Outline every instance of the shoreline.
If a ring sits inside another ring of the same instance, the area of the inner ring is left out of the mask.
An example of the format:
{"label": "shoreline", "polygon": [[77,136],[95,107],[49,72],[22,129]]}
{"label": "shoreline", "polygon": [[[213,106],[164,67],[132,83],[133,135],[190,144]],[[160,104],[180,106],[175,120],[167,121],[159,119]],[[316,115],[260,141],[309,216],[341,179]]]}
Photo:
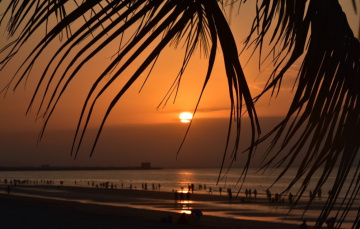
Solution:
{"label": "shoreline", "polygon": [[[53,223],[56,229],[56,224],[62,221],[61,225],[72,224],[76,225],[80,224],[87,228],[110,228],[120,224],[125,224],[122,228],[159,228],[182,228],[189,225],[181,225],[175,224],[182,212],[188,212],[192,209],[201,209],[204,213],[197,228],[233,228],[258,229],[272,227],[282,229],[299,228],[300,220],[294,218],[285,222],[280,221],[282,213],[276,212],[280,209],[269,210],[266,199],[261,197],[243,202],[236,199],[230,202],[227,195],[191,194],[190,201],[181,201],[175,203],[173,192],[126,189],[104,189],[80,187],[32,186],[14,187],[10,194],[0,193],[0,214],[12,220],[8,220],[9,224],[18,218],[18,212],[23,213],[29,220],[36,221],[35,225],[46,224],[48,229]],[[169,224],[161,223],[161,219],[169,215],[173,218],[173,222]],[[99,226],[101,219],[109,221],[108,227]],[[280,205],[274,207],[281,208],[288,209]],[[18,209],[13,212],[5,209]],[[82,215],[81,219],[76,218],[76,215]],[[58,214],[61,218],[53,218]],[[47,215],[45,222],[43,215]],[[33,211],[30,209],[40,209],[40,210]],[[297,216],[289,216],[290,219]],[[151,227],[144,225],[152,225]]]}
{"label": "shoreline", "polygon": [[106,166],[90,166],[92,167],[86,166],[73,166],[65,167],[61,166],[47,167],[48,166],[42,167],[32,167],[28,166],[30,167],[0,167],[0,172],[19,171],[95,171],[93,170],[97,171],[118,170],[161,170],[164,168],[158,167],[138,167],[140,166],[126,167]]}

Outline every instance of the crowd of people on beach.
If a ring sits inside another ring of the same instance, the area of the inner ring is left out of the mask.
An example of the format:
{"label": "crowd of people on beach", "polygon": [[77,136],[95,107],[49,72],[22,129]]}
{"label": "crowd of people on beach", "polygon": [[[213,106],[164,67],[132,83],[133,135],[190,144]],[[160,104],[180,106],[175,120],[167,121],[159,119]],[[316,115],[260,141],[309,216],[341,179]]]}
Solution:
{"label": "crowd of people on beach", "polygon": [[[10,194],[14,188],[21,186],[32,185],[55,186],[61,187],[66,183],[62,180],[46,180],[42,179],[38,180],[21,179],[0,179],[0,184],[4,185],[6,194]],[[192,183],[187,185],[187,191],[185,187],[180,187],[180,191],[176,190],[173,190],[175,203],[188,203],[191,199],[191,195],[196,191],[201,191],[209,194],[213,194],[213,188],[204,184],[199,184],[196,186]],[[125,187],[122,181],[119,186],[116,184],[108,181],[97,183],[93,181],[77,181],[73,181],[73,185],[83,185],[87,182],[87,186],[92,187],[106,189],[116,189],[120,188],[135,189],[138,188],[130,182],[129,186]],[[286,196],[278,193],[272,194],[268,188],[265,192],[266,197],[270,204],[280,204],[285,202]],[[252,201],[258,198],[258,193],[257,189],[245,188],[243,195],[243,197],[238,198],[242,201]],[[190,224],[194,223],[195,216],[192,212],[190,215],[182,215],[176,223],[183,224]],[[157,184],[153,183],[149,185],[145,182],[141,184],[141,188],[144,190],[160,191],[161,187],[160,183]],[[313,199],[317,197],[318,199],[322,199],[322,191],[320,188],[317,192],[309,190],[309,198]],[[290,206],[294,203],[295,196],[290,191],[287,196]],[[330,218],[331,220],[326,221],[328,229],[334,228],[335,219]],[[233,192],[230,186],[226,191],[230,201],[233,201]],[[300,229],[305,229],[309,228],[305,219],[300,225]],[[223,187],[218,187],[218,193],[221,197],[223,191]],[[171,221],[169,218],[163,218],[164,222]],[[331,194],[329,190],[329,195]]]}
{"label": "crowd of people on beach", "polygon": [[245,197],[248,198],[252,198],[252,194],[254,194],[254,197],[256,200],[257,196],[257,191],[255,188],[253,192],[252,192],[251,188],[247,189],[246,187],[245,192]]}
{"label": "crowd of people on beach", "polygon": [[191,195],[189,191],[186,191],[188,192],[174,190],[174,197],[175,203],[178,203],[178,201],[183,202],[186,200],[187,201],[191,200],[190,199],[190,195]]}
{"label": "crowd of people on beach", "polygon": [[[268,188],[266,191],[266,195],[269,202],[270,203],[272,204],[277,203],[284,203],[285,201],[285,195],[284,195],[277,193],[274,196]],[[316,197],[320,200],[322,197],[322,191],[320,188],[316,195],[315,195],[316,193],[310,190],[309,193],[309,198],[311,199],[315,199]],[[291,206],[294,202],[295,195],[294,195],[290,192],[289,191],[288,198],[289,203]],[[329,196],[331,194],[330,190],[329,192]],[[250,197],[251,195],[251,189],[250,191]],[[245,192],[246,193],[247,189]],[[256,196],[255,193],[254,195]],[[246,195],[247,197],[247,194]]]}
{"label": "crowd of people on beach", "polygon": [[[38,180],[22,179],[24,180],[16,179],[5,179],[7,178],[0,180],[0,184],[8,185],[11,187],[16,187],[22,185],[36,185],[53,186],[57,186],[59,187],[64,185],[66,183],[62,180],[55,181],[53,180],[46,180],[42,179]],[[97,183],[93,181],[85,181],[81,180],[81,181],[74,180],[73,185],[69,184],[66,185],[71,186],[85,186],[97,188],[110,189],[124,188],[133,189],[137,189],[137,186],[132,184],[131,181],[128,187],[125,187],[123,181],[121,181],[119,187],[116,183],[107,181],[103,182],[99,182]],[[152,186],[152,190],[156,190],[160,191],[161,184],[154,184],[153,182]],[[148,190],[147,185],[147,183],[142,183],[142,189],[144,190]]]}
{"label": "crowd of people on beach", "polygon": [[[6,179],[0,180],[0,183],[2,183],[6,185],[16,186],[19,185],[54,185],[55,183],[55,181],[51,180],[43,180],[45,179],[38,180],[22,179],[24,180],[16,179],[8,179],[4,178]],[[60,181],[60,185],[61,184],[63,181]]]}
{"label": "crowd of people on beach", "polygon": [[[22,179],[24,180],[16,179],[1,179],[0,183],[5,184],[5,186],[14,187],[21,185],[49,185],[53,186],[56,185],[59,187],[63,186],[65,182],[62,180],[53,181],[55,180],[46,180],[42,179],[38,180]],[[131,181],[126,187],[122,181],[118,184],[108,181],[97,183],[93,181],[82,181],[73,180],[75,186],[79,185],[84,187],[84,182],[89,187],[109,189],[116,189],[120,188],[137,189],[137,186],[132,184]],[[270,189],[265,190],[265,194],[270,204],[276,204],[285,203],[286,195],[280,194],[278,193],[272,194]],[[198,191],[204,192],[209,194],[213,194],[213,188],[204,184],[200,184],[196,185],[192,183],[187,186],[187,193],[194,193],[197,186]],[[239,196],[241,201],[245,201],[249,199],[256,199],[259,193],[255,187],[255,189],[249,188],[245,188],[243,197]],[[152,183],[151,186],[144,182],[140,184],[142,189],[143,190],[161,191],[161,183]],[[322,199],[322,190],[320,188],[317,192],[309,190],[309,198],[313,199],[317,197],[318,199]],[[291,192],[287,196],[289,205],[294,203],[295,196]],[[232,201],[233,197],[233,193],[231,187],[228,187],[226,191],[230,201]],[[179,200],[184,199],[185,201],[185,197],[181,198],[182,193],[186,193],[185,188],[180,186],[181,191],[177,191]],[[219,196],[223,194],[223,190],[222,186],[217,188]],[[331,193],[329,190],[329,196]]]}
{"label": "crowd of people on beach", "polygon": [[[156,184],[152,183],[151,187],[152,185],[152,190],[155,191],[157,190],[160,191],[161,185],[160,183]],[[142,189],[144,190],[148,190],[148,184],[146,183],[142,183]]]}

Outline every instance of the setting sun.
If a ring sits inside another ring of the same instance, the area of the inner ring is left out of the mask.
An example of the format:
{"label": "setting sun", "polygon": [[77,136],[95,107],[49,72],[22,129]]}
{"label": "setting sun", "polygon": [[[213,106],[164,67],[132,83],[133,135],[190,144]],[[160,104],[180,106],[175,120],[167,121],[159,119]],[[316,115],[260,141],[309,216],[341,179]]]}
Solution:
{"label": "setting sun", "polygon": [[183,112],[179,115],[179,119],[180,119],[182,123],[189,123],[191,120],[193,116],[192,113],[188,112]]}

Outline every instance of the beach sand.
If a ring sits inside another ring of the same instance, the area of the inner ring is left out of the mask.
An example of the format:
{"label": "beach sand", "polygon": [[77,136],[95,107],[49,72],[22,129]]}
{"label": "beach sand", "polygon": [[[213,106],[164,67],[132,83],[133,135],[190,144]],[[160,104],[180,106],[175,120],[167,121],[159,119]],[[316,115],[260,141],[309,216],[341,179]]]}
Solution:
{"label": "beach sand", "polygon": [[[260,229],[265,228],[288,229],[299,228],[300,219],[289,215],[290,221],[282,222],[278,211],[269,211],[267,200],[263,198],[259,198],[243,203],[237,198],[230,202],[227,196],[196,194],[192,194],[189,201],[179,201],[175,204],[174,193],[170,192],[138,190],[122,189],[102,189],[82,187],[29,186],[14,187],[9,195],[5,193],[5,186],[0,193],[0,228],[187,228],[191,227],[202,228],[217,228]],[[176,223],[182,212],[190,212],[191,209],[201,209],[204,214],[197,225],[181,225]],[[162,223],[162,218],[172,216],[173,223]],[[263,207],[264,211],[256,211]]]}

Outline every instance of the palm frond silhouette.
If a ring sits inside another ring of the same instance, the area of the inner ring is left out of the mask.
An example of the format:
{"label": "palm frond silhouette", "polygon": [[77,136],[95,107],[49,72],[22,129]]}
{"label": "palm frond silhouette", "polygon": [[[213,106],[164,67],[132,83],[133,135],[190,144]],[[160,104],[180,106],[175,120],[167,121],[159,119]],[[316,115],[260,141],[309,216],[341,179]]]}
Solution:
{"label": "palm frond silhouette", "polygon": [[[256,13],[249,35],[243,47],[258,50],[262,58],[266,37],[270,38],[271,52],[264,55],[274,63],[274,70],[262,92],[254,97],[250,93],[239,59],[236,42],[223,11],[229,7],[226,2],[211,0],[172,0],[156,1],[152,0],[72,1],[0,1],[0,8],[4,10],[0,23],[7,23],[7,35],[13,39],[0,50],[5,56],[0,62],[0,70],[13,61],[13,57],[19,54],[29,39],[45,27],[46,31],[40,41],[32,46],[32,50],[12,79],[1,92],[5,94],[10,89],[15,90],[29,75],[41,56],[61,37],[61,44],[48,61],[44,70],[38,77],[38,83],[29,106],[28,112],[36,100],[40,100],[37,114],[45,120],[39,139],[43,136],[47,124],[59,101],[80,70],[113,41],[120,38],[122,42],[116,56],[93,83],[84,102],[73,142],[72,152],[76,158],[96,104],[113,83],[135,62],[141,62],[129,79],[113,98],[102,120],[90,154],[94,152],[98,140],[108,116],[124,94],[145,70],[151,69],[164,49],[170,45],[184,44],[185,52],[182,65],[172,87],[163,102],[167,101],[172,93],[176,93],[183,74],[196,48],[200,47],[208,56],[208,68],[202,89],[202,93],[211,77],[216,55],[221,47],[227,77],[231,109],[227,142],[225,147],[224,160],[228,152],[232,121],[236,123],[235,140],[230,157],[235,161],[239,150],[242,115],[247,112],[251,126],[251,141],[243,174],[245,176],[255,147],[270,138],[271,144],[264,156],[263,170],[275,166],[284,168],[278,179],[282,177],[297,159],[303,160],[296,175],[284,192],[289,190],[302,178],[295,205],[305,191],[315,172],[322,171],[314,192],[318,192],[333,170],[337,168],[337,176],[329,197],[315,227],[320,228],[338,200],[352,165],[357,168],[338,212],[337,219],[339,228],[360,191],[358,158],[360,129],[360,109],[358,98],[360,91],[359,67],[360,53],[359,41],[354,35],[338,0],[265,0],[257,2]],[[262,136],[254,104],[266,93],[276,96],[281,89],[281,84],[286,72],[301,56],[305,56],[296,80],[295,96],[285,118],[269,132]],[[124,33],[132,33],[129,39],[123,41]],[[104,85],[99,82],[111,75]],[[53,26],[49,26],[54,19],[57,23]],[[245,0],[236,4],[247,4]],[[356,217],[354,225],[360,220]],[[353,0],[355,11],[357,6]],[[45,88],[41,94],[41,87]]]}

